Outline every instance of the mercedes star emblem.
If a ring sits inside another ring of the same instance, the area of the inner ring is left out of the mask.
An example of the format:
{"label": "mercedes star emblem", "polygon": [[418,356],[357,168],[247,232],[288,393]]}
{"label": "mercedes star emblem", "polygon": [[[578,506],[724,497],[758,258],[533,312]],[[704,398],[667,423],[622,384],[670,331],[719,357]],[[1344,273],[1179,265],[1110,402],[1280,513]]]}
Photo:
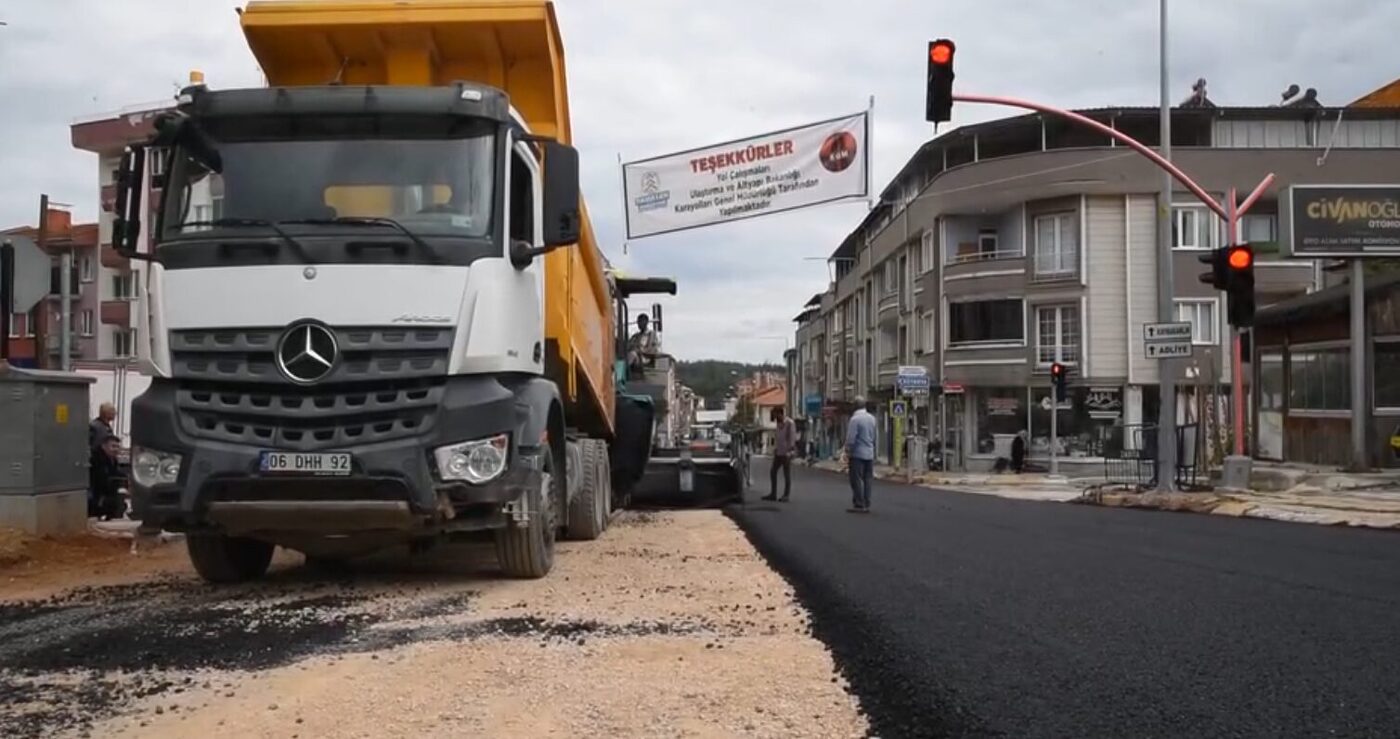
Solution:
{"label": "mercedes star emblem", "polygon": [[331,373],[338,357],[338,344],[333,331],[319,324],[304,323],[291,326],[281,337],[276,350],[277,365],[283,374],[292,381],[301,384],[310,384],[323,379]]}

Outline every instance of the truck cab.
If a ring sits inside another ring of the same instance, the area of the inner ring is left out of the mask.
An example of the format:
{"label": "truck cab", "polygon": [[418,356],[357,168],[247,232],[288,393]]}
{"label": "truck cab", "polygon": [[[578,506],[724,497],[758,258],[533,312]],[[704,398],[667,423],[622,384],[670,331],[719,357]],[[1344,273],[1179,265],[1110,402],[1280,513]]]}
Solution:
{"label": "truck cab", "polygon": [[[491,533],[506,574],[540,578],[552,568],[555,534],[596,538],[610,515],[607,460],[612,417],[611,386],[580,380],[574,341],[560,326],[563,301],[550,291],[574,260],[559,253],[594,249],[579,193],[578,158],[556,117],[540,136],[500,86],[411,75],[429,55],[409,36],[389,34],[405,46],[354,51],[351,42],[365,29],[396,30],[446,24],[479,30],[517,19],[502,5],[478,1],[400,10],[387,3],[254,3],[243,15],[245,28],[273,87],[215,91],[196,79],[158,121],[151,147],[129,150],[119,173],[114,243],[127,258],[151,260],[141,352],[155,380],[132,405],[134,508],[145,526],[187,532],[191,559],[205,579],[223,582],[252,578],[266,570],[274,544],[329,559],[394,545],[430,543],[445,535]],[[290,37],[345,48],[340,74],[313,85]],[[159,172],[149,251],[137,251],[146,170]],[[521,4],[537,13],[536,35],[558,42],[548,3]],[[374,84],[347,84],[346,69],[370,75]],[[517,77],[515,90],[534,89]]]}

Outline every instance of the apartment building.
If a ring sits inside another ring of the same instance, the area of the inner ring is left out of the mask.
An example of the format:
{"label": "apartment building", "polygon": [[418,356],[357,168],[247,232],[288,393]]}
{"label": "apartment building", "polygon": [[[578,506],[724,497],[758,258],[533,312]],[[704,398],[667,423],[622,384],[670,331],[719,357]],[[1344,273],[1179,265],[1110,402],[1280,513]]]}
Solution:
{"label": "apartment building", "polygon": [[[1143,325],[1157,320],[1157,217],[1162,172],[1149,161],[1100,134],[1033,114],[958,128],[924,144],[886,187],[879,203],[830,255],[836,278],[822,298],[819,316],[805,319],[824,323],[826,406],[841,408],[859,394],[882,402],[891,399],[900,364],[922,364],[942,391],[915,425],[948,445],[951,466],[971,470],[989,469],[1018,433],[1026,433],[1030,458],[1044,460],[1050,452],[1050,363],[1071,366],[1072,399],[1058,407],[1058,451],[1072,475],[1078,461],[1088,475],[1101,471],[1102,446],[1118,427],[1156,421],[1159,404],[1159,363],[1144,356]],[[1173,161],[1218,199],[1232,186],[1247,192],[1268,172],[1276,175],[1275,185],[1242,220],[1240,237],[1256,245],[1258,300],[1261,307],[1321,286],[1321,265],[1280,257],[1279,199],[1291,183],[1390,183],[1400,162],[1400,108],[1216,107],[1207,102],[1172,111]],[[1220,296],[1197,276],[1207,269],[1197,257],[1226,241],[1223,223],[1183,188],[1172,196],[1171,208],[1175,318],[1193,324],[1194,356],[1166,366],[1184,387],[1177,414],[1183,422],[1201,420],[1205,388],[1230,386],[1229,333]],[[1160,144],[1157,108],[1104,108],[1079,112],[1153,146]]]}
{"label": "apartment building", "polygon": [[89,361],[99,358],[98,332],[100,309],[99,293],[100,281],[105,278],[99,263],[98,224],[73,224],[71,212],[59,207],[47,207],[44,218],[44,233],[41,239],[38,227],[24,226],[4,230],[3,235],[24,237],[41,244],[52,261],[49,278],[48,293],[43,301],[29,312],[12,315],[6,329],[10,340],[11,362],[18,366],[38,368],[61,368],[61,334],[62,316],[61,259],[64,254],[71,255],[73,272],[70,278],[70,360]]}
{"label": "apartment building", "polygon": [[[84,360],[123,361],[138,357],[138,317],[144,290],[144,264],[138,261],[128,261],[117,255],[112,242],[117,170],[122,153],[127,146],[147,140],[152,133],[154,116],[170,106],[163,104],[147,104],[81,119],[69,127],[73,147],[97,154],[99,218],[93,230],[97,252],[95,288],[91,300],[96,307],[98,322],[92,327],[91,342],[84,347],[91,351],[83,355]],[[159,157],[149,157],[148,181],[143,200],[144,209],[142,243],[138,248],[145,250],[148,230],[155,224],[155,199],[159,196],[160,188],[151,186],[149,175],[161,175]]]}

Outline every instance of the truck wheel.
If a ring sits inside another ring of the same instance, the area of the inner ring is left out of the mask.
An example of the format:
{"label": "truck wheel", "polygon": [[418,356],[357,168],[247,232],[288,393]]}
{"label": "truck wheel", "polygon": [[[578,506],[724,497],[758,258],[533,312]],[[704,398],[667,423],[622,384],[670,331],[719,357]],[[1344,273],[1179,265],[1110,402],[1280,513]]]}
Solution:
{"label": "truck wheel", "polygon": [[543,468],[545,479],[540,487],[529,493],[529,521],[523,526],[510,521],[506,527],[497,531],[495,537],[497,555],[503,571],[509,577],[536,579],[546,576],[552,568],[557,520],[557,501],[564,493],[563,488],[567,483],[564,475],[555,475],[555,455],[551,450],[545,457]]}
{"label": "truck wheel", "polygon": [[599,537],[607,527],[610,514],[611,502],[610,470],[605,442],[594,439],[584,439],[579,442],[581,449],[580,460],[579,483],[574,497],[570,503],[567,537],[572,540],[593,540]]}
{"label": "truck wheel", "polygon": [[199,575],[207,582],[225,584],[242,582],[258,578],[265,574],[270,564],[274,550],[274,544],[249,538],[203,533],[186,536],[188,554],[191,562]]}

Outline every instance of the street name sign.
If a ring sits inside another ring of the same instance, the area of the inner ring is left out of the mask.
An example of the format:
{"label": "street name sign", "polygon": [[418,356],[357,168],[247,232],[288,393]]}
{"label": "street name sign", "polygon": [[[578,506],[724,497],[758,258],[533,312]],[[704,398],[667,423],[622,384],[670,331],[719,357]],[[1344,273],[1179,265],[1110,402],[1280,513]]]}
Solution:
{"label": "street name sign", "polygon": [[921,366],[900,366],[896,378],[896,386],[900,394],[907,395],[923,395],[930,392],[931,384],[927,369]]}

